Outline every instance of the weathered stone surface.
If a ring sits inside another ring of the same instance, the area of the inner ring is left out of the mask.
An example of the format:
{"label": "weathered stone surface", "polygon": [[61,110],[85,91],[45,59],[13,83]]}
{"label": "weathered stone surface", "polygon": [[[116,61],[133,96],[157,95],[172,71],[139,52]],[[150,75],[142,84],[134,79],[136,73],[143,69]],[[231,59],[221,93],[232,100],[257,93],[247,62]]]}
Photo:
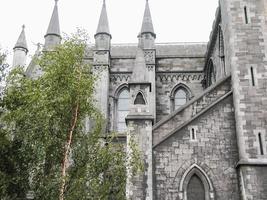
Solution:
{"label": "weathered stone surface", "polygon": [[[155,43],[156,35],[153,31],[143,32],[138,36],[139,44],[112,44],[108,25],[108,21],[105,8],[101,23],[104,31],[98,31],[95,37],[95,44],[87,47],[84,60],[93,66],[93,72],[99,76],[96,86],[96,97],[97,105],[107,119],[107,132],[117,131],[118,112],[118,95],[123,88],[130,90],[130,106],[132,114],[128,119],[128,133],[134,136],[139,145],[145,165],[144,173],[130,181],[127,187],[128,197],[132,199],[185,200],[188,185],[192,195],[187,198],[203,198],[203,187],[205,194],[205,200],[266,200],[267,194],[267,69],[267,0],[220,0],[210,37],[209,43]],[[129,84],[133,77],[132,73],[135,68],[135,58],[138,47],[143,50],[145,63],[140,74],[147,73],[146,83],[135,84]],[[174,94],[178,87],[183,87],[186,91],[186,98],[187,104],[174,111]],[[26,73],[29,77],[36,78],[42,75],[36,63],[31,62]],[[47,34],[45,44],[53,47],[61,42],[60,34]],[[147,105],[133,106],[135,97],[141,91]],[[24,64],[25,50],[20,47],[15,52],[15,58]],[[150,12],[146,20],[151,28],[152,22]],[[197,194],[202,191],[202,197]],[[40,52],[34,56],[40,56]],[[149,8],[147,3],[147,14]]]}
{"label": "weathered stone surface", "polygon": [[[218,104],[209,111],[195,120],[162,143],[154,148],[153,155],[154,155],[155,177],[155,183],[156,199],[179,199],[179,188],[180,182],[184,173],[191,165],[196,164],[203,169],[210,179],[215,190],[214,192],[216,200],[239,200],[239,195],[237,173],[235,167],[235,165],[238,159],[238,154],[236,142],[234,111],[232,101],[232,95]],[[193,126],[197,126],[196,137],[196,141],[190,141],[189,129]]]}
{"label": "weathered stone surface", "polygon": [[219,84],[215,87],[208,88],[207,90],[198,97],[193,98],[189,103],[179,109],[171,115],[156,124],[153,128],[153,145],[156,145],[158,143],[172,131],[176,128],[180,126],[184,123],[191,119],[199,113],[231,90],[230,77],[229,77],[218,83]]}

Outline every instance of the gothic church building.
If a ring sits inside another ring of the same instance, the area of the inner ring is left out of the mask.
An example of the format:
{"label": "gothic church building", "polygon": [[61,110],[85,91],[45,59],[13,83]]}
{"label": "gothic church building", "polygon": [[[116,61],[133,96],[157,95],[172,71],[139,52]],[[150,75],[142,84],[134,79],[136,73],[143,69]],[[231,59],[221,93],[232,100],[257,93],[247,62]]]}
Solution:
{"label": "gothic church building", "polygon": [[[95,45],[89,46],[84,60],[92,64],[94,72],[100,76],[97,82],[95,98],[103,114],[107,120],[106,127],[107,132],[116,131],[120,133],[120,140],[126,144],[130,136],[137,141],[141,150],[145,168],[144,172],[133,178],[128,179],[126,191],[128,199],[139,200],[267,200],[267,41],[267,0],[220,0],[209,41],[208,43],[191,43],[157,44],[148,0],[146,1],[144,15],[141,30],[138,36],[137,44],[133,45],[124,44],[112,45],[106,5],[104,1],[95,37]],[[49,50],[61,42],[61,36],[58,15],[58,6],[56,1],[53,12],[45,38],[44,50]],[[25,65],[25,61],[28,51],[24,28],[14,48],[14,58],[13,65]],[[39,73],[33,61],[26,69],[27,76],[35,76]]]}

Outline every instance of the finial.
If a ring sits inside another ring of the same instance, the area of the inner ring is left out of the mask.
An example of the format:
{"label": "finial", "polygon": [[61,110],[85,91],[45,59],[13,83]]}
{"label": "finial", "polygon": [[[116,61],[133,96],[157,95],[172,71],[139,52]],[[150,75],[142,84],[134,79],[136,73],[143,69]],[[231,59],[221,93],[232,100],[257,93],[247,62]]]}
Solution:
{"label": "finial", "polygon": [[41,43],[38,43],[36,44],[37,46],[38,51],[41,47]]}
{"label": "finial", "polygon": [[59,0],[55,0],[55,4],[57,5],[58,1]]}
{"label": "finial", "polygon": [[25,29],[25,25],[23,23],[22,27],[23,31]]}
{"label": "finial", "polygon": [[103,4],[105,5],[106,4],[106,0],[103,0]]}

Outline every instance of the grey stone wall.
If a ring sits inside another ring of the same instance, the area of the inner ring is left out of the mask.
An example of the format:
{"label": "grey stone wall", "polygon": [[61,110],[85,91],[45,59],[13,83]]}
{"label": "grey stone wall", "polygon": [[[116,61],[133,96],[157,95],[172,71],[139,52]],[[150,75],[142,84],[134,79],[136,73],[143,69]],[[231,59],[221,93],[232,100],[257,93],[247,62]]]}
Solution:
{"label": "grey stone wall", "polygon": [[204,93],[189,102],[189,104],[182,107],[173,113],[173,114],[159,122],[153,127],[153,144],[157,144],[163,138],[178,127],[192,118],[199,113],[204,109],[213,103],[231,90],[231,86],[230,77],[227,78],[222,80],[212,87],[207,89]]}
{"label": "grey stone wall", "polygon": [[[236,141],[235,126],[234,111],[232,101],[232,96],[229,96],[207,112],[173,135],[162,143],[155,147],[153,152],[155,173],[155,183],[156,199],[172,200],[177,199],[182,199],[181,192],[179,195],[179,186],[183,175],[187,169],[194,164],[195,164],[201,167],[211,181],[214,188],[214,199],[219,200],[239,200],[238,180],[235,165],[238,159],[238,154]],[[196,141],[190,141],[190,127],[196,127]]]}
{"label": "grey stone wall", "polygon": [[201,82],[204,78],[204,74],[202,72],[204,65],[204,57],[176,57],[174,58],[160,58],[156,59],[156,111],[157,115],[156,120],[157,122],[161,120],[173,112],[172,106],[172,102],[170,97],[171,93],[176,85],[180,84],[184,84],[190,89],[191,97],[196,96],[203,92],[203,88]]}
{"label": "grey stone wall", "polygon": [[134,59],[128,58],[112,58],[111,61],[111,66],[110,71],[113,72],[131,72],[133,71],[134,63],[135,59],[133,58]]}
{"label": "grey stone wall", "polygon": [[157,116],[156,120],[157,122],[163,119],[169,115],[170,114],[174,112],[173,107],[173,102],[171,99],[171,94],[174,90],[175,88],[178,84],[182,84],[188,87],[190,91],[190,98],[192,98],[202,93],[203,92],[203,88],[201,82],[203,80],[204,76],[202,72],[168,72],[158,72],[156,75],[156,104]]}
{"label": "grey stone wall", "polygon": [[157,72],[163,72],[182,71],[203,71],[204,65],[204,61],[205,61],[204,57],[175,57],[171,58],[157,58],[156,61],[157,68]]}
{"label": "grey stone wall", "polygon": [[240,175],[241,173],[242,179],[240,176],[240,178],[244,183],[247,190],[248,191],[243,194],[243,199],[252,200],[265,200],[267,195],[266,196],[267,180],[267,175],[266,170],[267,172],[267,167],[265,166],[260,166],[254,167],[246,166],[239,170]]}
{"label": "grey stone wall", "polygon": [[139,149],[141,153],[141,159],[143,159],[144,171],[139,173],[135,176],[131,177],[133,176],[128,175],[127,178],[126,195],[129,200],[153,200],[153,191],[152,189],[153,185],[152,180],[153,182],[152,173],[152,120],[131,120],[127,120],[128,128],[128,137],[127,135],[128,150],[129,152],[129,140],[131,136],[134,142],[138,144]]}
{"label": "grey stone wall", "polygon": [[[177,84],[182,83],[186,85],[191,91],[192,96],[199,95],[203,90],[201,82],[203,80],[204,76],[202,72],[204,65],[204,55],[206,44],[170,45],[162,45],[157,46],[156,59],[156,68],[149,72],[155,72],[155,90],[152,82],[152,92],[155,92],[156,108],[156,121],[160,120],[164,117],[168,115],[173,111],[171,103],[170,94],[173,89]],[[109,121],[109,130],[111,131],[116,130],[115,124],[116,118],[116,92],[121,86],[125,85],[129,82],[133,69],[136,51],[137,47],[134,45],[115,45],[111,47],[111,55],[109,95],[109,107],[108,111]],[[147,62],[148,67],[150,66],[150,62],[148,59]]]}

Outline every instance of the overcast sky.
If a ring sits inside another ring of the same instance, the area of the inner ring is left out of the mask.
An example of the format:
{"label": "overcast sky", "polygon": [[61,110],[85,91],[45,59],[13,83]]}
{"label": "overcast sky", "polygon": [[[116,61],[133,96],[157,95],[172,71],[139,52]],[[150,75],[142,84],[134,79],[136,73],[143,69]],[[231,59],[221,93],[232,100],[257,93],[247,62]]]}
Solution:
{"label": "overcast sky", "polygon": [[[155,32],[157,35],[156,43],[172,42],[207,42],[212,26],[218,4],[218,0],[149,0],[153,23]],[[35,44],[39,42],[44,44],[44,38],[52,12],[54,5],[54,0],[1,0],[0,25],[1,25],[0,38],[0,46],[9,51],[12,55],[12,50],[21,31],[21,27],[24,23],[26,27],[25,29],[29,50],[29,55],[33,54],[36,48]],[[112,43],[137,43],[137,35],[141,28],[141,24],[145,5],[145,0],[106,0],[110,29],[112,36]],[[91,42],[95,42],[93,36],[96,30],[102,5],[102,0],[59,0],[58,4],[61,32],[70,33],[74,33],[77,27],[81,27],[87,30],[91,38]]]}

